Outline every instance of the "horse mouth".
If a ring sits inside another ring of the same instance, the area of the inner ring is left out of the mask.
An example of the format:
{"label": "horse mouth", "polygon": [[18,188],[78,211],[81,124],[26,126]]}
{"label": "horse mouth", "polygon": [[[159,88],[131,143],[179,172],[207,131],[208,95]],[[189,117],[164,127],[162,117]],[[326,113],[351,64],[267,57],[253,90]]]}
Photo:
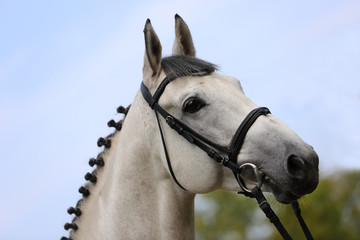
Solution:
{"label": "horse mouth", "polygon": [[272,193],[277,201],[284,204],[289,204],[298,200],[303,196],[312,192],[315,190],[319,182],[318,173],[308,174],[307,178],[298,179],[286,175],[274,174],[274,171],[265,171],[254,164],[250,163],[245,163],[240,165],[239,180],[240,187],[245,191],[250,192],[253,187],[257,186],[263,190],[263,191],[267,191]]}
{"label": "horse mouth", "polygon": [[316,188],[319,182],[318,173],[311,174],[311,170],[306,178],[300,179],[292,178],[288,176],[284,176],[274,175],[268,172],[262,170],[263,176],[262,180],[263,188],[266,192],[266,190],[272,193],[277,201],[284,204],[289,204],[299,199],[304,195],[312,193]]}
{"label": "horse mouth", "polygon": [[[255,186],[261,187],[263,191],[267,191],[272,193],[277,201],[284,204],[289,204],[297,200],[303,196],[295,193],[289,190],[290,187],[286,187],[274,178],[267,174],[263,171],[259,170],[255,165],[249,164],[246,167],[244,163],[241,167],[241,178],[246,180],[246,184],[245,189],[251,190]],[[255,173],[258,173],[256,178]]]}
{"label": "horse mouth", "polygon": [[287,190],[282,188],[282,187],[273,185],[275,186],[273,186],[271,187],[271,191],[273,195],[277,201],[283,204],[289,204],[293,202],[294,202],[302,197],[294,194]]}
{"label": "horse mouth", "polygon": [[277,201],[283,204],[289,204],[301,198],[302,196],[303,195],[298,195],[292,192],[282,185],[272,178],[267,176],[265,176],[263,183],[264,189],[266,189],[272,192],[273,195]]}

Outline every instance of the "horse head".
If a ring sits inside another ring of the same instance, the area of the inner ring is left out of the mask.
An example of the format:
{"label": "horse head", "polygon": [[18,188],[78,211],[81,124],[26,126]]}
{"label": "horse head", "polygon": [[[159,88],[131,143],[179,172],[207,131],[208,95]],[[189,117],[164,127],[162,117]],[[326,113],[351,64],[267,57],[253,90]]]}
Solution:
{"label": "horse head", "polygon": [[[190,32],[187,24],[176,14],[175,38],[172,57],[162,58],[162,49],[161,44],[149,20],[146,23],[144,31],[145,37],[145,52],[143,72],[144,76],[143,82],[151,95],[155,95],[156,100],[151,100],[180,122],[185,126],[189,126],[193,132],[213,142],[224,149],[229,149],[236,131],[251,110],[259,107],[244,94],[241,84],[236,78],[217,73],[215,65],[195,58],[195,50]],[[261,182],[263,190],[271,191],[277,200],[284,203],[289,203],[313,191],[317,187],[319,179],[318,170],[318,156],[312,147],[306,143],[283,122],[271,114],[260,115],[247,132],[240,150],[235,158],[236,163],[239,167],[244,163],[251,163],[262,175],[261,180],[255,177],[254,170],[245,169],[241,172],[240,177],[248,188]],[[166,155],[163,148],[158,148],[159,154],[165,167],[170,160],[169,170],[183,188],[194,193],[203,193],[218,189],[224,189],[234,191],[240,191],[238,182],[230,170],[213,161],[202,149],[181,137],[165,124],[165,119],[161,118],[159,123],[167,150]],[[205,141],[204,146],[210,145]],[[162,141],[158,137],[155,141]]]}

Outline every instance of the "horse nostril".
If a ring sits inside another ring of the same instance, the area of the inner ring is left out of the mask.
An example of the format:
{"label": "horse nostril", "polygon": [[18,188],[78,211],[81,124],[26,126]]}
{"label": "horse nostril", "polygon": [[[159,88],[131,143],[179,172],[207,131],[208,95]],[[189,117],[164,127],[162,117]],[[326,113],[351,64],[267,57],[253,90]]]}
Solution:
{"label": "horse nostril", "polygon": [[291,177],[300,180],[305,178],[305,162],[299,156],[292,154],[291,154],[286,161],[285,165],[284,165],[286,173]]}

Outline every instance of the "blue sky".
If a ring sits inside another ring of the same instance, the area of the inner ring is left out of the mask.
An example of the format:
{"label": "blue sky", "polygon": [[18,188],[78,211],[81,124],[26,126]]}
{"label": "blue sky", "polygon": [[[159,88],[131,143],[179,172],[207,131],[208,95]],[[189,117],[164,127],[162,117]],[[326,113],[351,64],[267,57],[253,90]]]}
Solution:
{"label": "blue sky", "polygon": [[111,132],[105,124],[112,118],[117,118],[116,109],[119,105],[127,105],[131,103],[139,87],[142,77],[141,71],[144,50],[143,29],[146,19],[150,18],[163,46],[163,55],[169,55],[174,37],[174,15],[178,12],[188,24],[192,33],[198,57],[219,65],[222,73],[235,76],[241,81],[246,94],[258,105],[266,106],[316,149],[320,157],[321,175],[328,174],[339,168],[360,170],[360,1],[339,1],[320,0],[314,1],[189,1],[159,1],[4,1],[0,5],[0,138],[2,171],[0,178],[2,196],[0,200],[0,239],[56,239],[64,235],[63,224],[71,219],[66,212],[67,207],[74,205],[79,198],[78,187],[84,183],[83,176],[89,170],[88,159],[97,155],[100,150],[96,145],[97,139]]}

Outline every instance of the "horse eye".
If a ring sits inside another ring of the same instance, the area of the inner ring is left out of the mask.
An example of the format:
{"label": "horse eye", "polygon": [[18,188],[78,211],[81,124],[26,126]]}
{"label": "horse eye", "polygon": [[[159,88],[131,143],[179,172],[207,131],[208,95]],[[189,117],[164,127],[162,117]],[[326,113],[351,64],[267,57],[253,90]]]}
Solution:
{"label": "horse eye", "polygon": [[206,105],[204,101],[195,97],[190,97],[192,98],[187,99],[184,104],[183,109],[186,112],[190,113],[194,113],[198,111]]}

